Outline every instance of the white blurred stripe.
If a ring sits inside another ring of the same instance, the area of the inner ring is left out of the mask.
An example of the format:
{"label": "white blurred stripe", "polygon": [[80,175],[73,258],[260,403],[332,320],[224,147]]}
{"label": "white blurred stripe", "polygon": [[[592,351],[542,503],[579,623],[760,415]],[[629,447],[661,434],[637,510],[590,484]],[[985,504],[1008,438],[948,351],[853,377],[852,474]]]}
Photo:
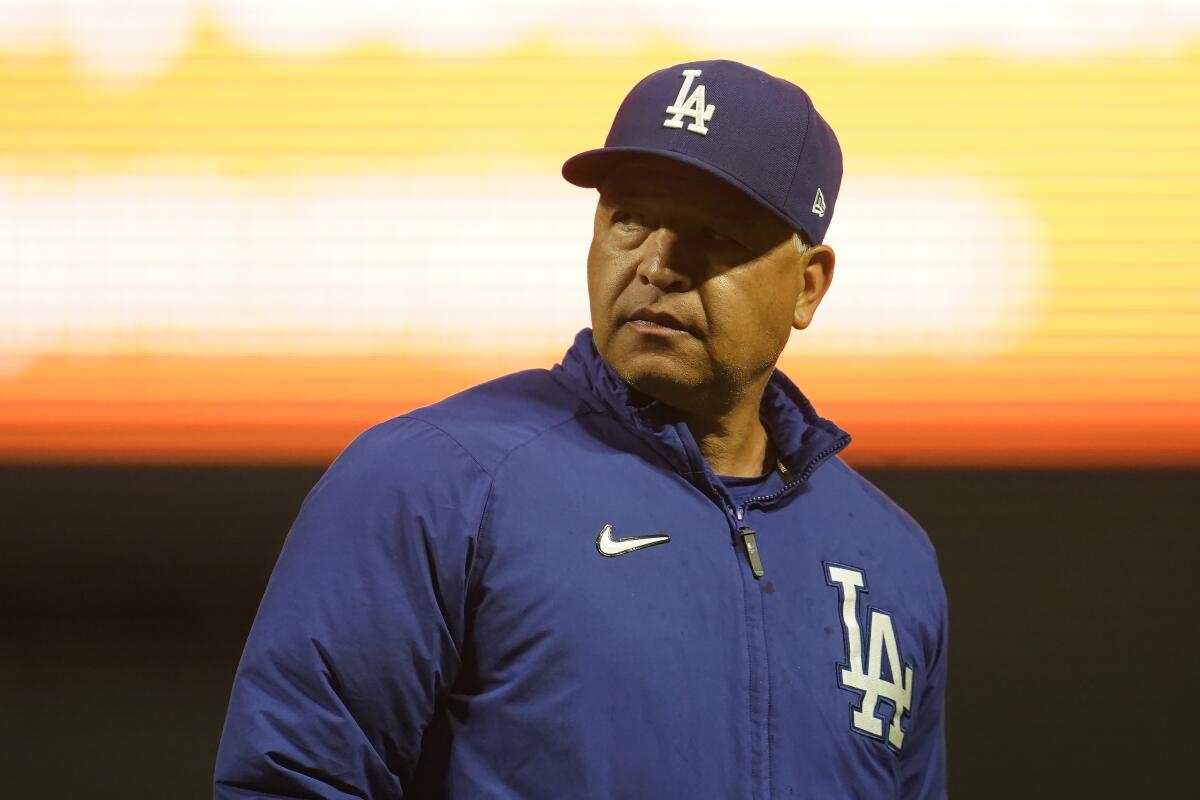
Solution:
{"label": "white blurred stripe", "polygon": [[89,74],[124,77],[157,73],[181,50],[199,13],[208,13],[244,43],[273,52],[312,54],[364,41],[385,41],[420,52],[457,54],[491,51],[533,36],[576,53],[611,54],[639,43],[673,41],[702,57],[819,51],[881,55],[975,51],[1023,54],[1077,55],[1097,52],[1168,51],[1193,43],[1200,28],[1200,3],[1195,0],[1009,0],[1005,2],[974,2],[970,0],[842,0],[838,3],[705,0],[329,0],[0,0],[0,50],[58,45],[64,39]]}
{"label": "white blurred stripe", "polygon": [[961,176],[910,175],[906,176],[846,176],[826,239],[836,252],[834,280],[811,328],[801,335],[806,349],[884,354],[930,354],[951,357],[979,357],[1015,347],[1036,323],[1044,305],[1047,274],[1045,237],[1032,212],[1000,183]]}
{"label": "white blurred stripe", "polygon": [[[227,177],[152,176],[0,177],[0,351],[13,356],[51,351],[304,354],[410,350],[481,355],[557,352],[588,319],[585,268],[595,194],[551,177],[313,177],[249,181]],[[1017,344],[1038,310],[1043,269],[1037,231],[1020,204],[994,186],[961,177],[847,177],[828,240],[839,256],[833,286],[811,329],[793,338],[793,345],[811,351],[967,355],[987,354]]]}

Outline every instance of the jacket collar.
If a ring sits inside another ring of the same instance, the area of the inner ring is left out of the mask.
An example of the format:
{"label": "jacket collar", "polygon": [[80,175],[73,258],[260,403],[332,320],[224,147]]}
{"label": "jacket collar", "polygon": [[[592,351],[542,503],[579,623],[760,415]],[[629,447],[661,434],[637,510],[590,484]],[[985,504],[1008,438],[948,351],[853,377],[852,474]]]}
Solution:
{"label": "jacket collar", "polygon": [[[677,410],[656,401],[642,406],[633,405],[630,388],[597,352],[590,328],[585,328],[576,335],[574,343],[554,370],[587,389],[583,397],[593,408],[611,413],[646,440],[678,471],[701,490],[728,499],[723,487],[704,459]],[[786,488],[790,489],[806,481],[822,462],[848,445],[852,437],[833,422],[818,415],[809,401],[783,372],[776,369],[765,388],[759,413],[787,471]]]}

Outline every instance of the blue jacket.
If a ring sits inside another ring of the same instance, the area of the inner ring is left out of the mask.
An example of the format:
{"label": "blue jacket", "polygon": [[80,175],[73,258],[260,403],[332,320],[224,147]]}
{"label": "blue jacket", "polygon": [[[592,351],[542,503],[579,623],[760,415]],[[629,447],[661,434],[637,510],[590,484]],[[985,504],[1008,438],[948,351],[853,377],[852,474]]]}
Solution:
{"label": "blue jacket", "polygon": [[216,798],[746,798],[938,798],[944,796],[943,693],[946,668],[946,602],[932,547],[919,525],[835,455],[851,438],[815,410],[779,370],[765,391],[761,415],[785,466],[765,493],[737,507],[673,411],[655,403],[637,408],[584,329],[560,366],[509,375],[369,429],[344,451],[308,495],[278,559],[238,668],[216,766]]}

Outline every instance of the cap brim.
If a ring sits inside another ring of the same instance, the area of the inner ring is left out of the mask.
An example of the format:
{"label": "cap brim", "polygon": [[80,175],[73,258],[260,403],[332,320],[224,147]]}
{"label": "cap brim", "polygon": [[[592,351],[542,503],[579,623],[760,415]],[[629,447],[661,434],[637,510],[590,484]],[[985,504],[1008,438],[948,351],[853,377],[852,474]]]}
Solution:
{"label": "cap brim", "polygon": [[661,149],[641,147],[607,147],[582,152],[566,160],[562,167],[562,176],[569,182],[577,186],[588,188],[599,187],[608,173],[617,165],[634,157],[653,157],[687,164],[719,179],[751,198],[794,230],[802,230],[811,242],[814,234],[799,220],[793,219],[736,177],[708,163],[687,155]]}

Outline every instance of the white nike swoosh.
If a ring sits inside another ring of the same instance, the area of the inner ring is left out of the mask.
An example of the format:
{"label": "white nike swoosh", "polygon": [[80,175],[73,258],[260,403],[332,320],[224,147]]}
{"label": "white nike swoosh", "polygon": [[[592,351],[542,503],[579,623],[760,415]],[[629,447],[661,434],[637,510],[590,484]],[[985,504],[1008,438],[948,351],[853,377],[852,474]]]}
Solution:
{"label": "white nike swoosh", "polygon": [[671,538],[666,535],[658,535],[613,539],[612,534],[613,528],[612,524],[606,524],[599,533],[596,540],[597,549],[602,555],[611,557],[616,556],[639,549],[668,542]]}

